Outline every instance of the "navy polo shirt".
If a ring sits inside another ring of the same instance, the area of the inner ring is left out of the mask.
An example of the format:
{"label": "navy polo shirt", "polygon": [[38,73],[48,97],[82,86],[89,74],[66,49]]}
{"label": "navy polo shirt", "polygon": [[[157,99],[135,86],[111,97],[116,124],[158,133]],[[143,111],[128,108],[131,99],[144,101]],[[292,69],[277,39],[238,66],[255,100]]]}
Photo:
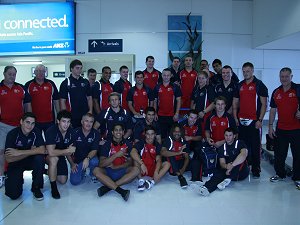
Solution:
{"label": "navy polo shirt", "polygon": [[60,86],[60,98],[64,99],[69,100],[71,110],[72,114],[72,118],[81,119],[82,115],[86,114],[89,110],[87,98],[89,96],[91,96],[91,90],[90,85],[88,80],[80,76],[77,80],[71,75],[62,82]]}
{"label": "navy polo shirt", "polygon": [[226,143],[218,148],[218,158],[225,158],[226,163],[230,163],[234,161],[240,153],[241,151],[241,149],[245,148],[247,149],[246,145],[242,140],[238,140],[237,148],[235,148],[236,144],[237,141],[235,141],[230,145]]}
{"label": "navy polo shirt", "polygon": [[236,92],[237,87],[237,83],[236,83],[232,81],[231,82],[227,87],[225,87],[223,82],[220,83],[215,86],[215,89],[216,97],[221,96],[225,97],[226,99],[226,112],[232,105],[234,93]]}
{"label": "navy polo shirt", "polygon": [[96,119],[96,121],[100,123],[100,126],[101,134],[105,134],[106,131],[107,139],[110,139],[112,136],[112,129],[115,123],[122,124],[124,125],[125,129],[125,131],[133,128],[131,115],[129,115],[127,111],[121,108],[119,112],[117,112],[117,113],[110,108],[106,109],[108,110],[102,110],[98,115]]}
{"label": "navy polo shirt", "polygon": [[74,139],[74,145],[76,146],[76,150],[74,154],[74,161],[75,163],[79,163],[81,162],[88,156],[89,152],[93,151],[94,150],[98,150],[100,135],[98,131],[92,128],[92,129],[87,136],[84,135],[82,129],[82,127],[79,127],[74,130],[73,141]]}
{"label": "navy polo shirt", "polygon": [[46,141],[46,145],[56,145],[55,149],[60,149],[62,150],[68,148],[73,142],[73,129],[69,127],[69,128],[66,133],[64,139],[58,127],[58,125],[53,125],[46,131],[45,136]]}
{"label": "navy polo shirt", "polygon": [[210,86],[204,86],[201,90],[198,84],[197,86],[195,86],[192,93],[192,97],[191,97],[195,104],[195,110],[199,111],[199,112],[204,110],[207,107],[214,101],[215,95],[213,87],[209,85]]}
{"label": "navy polo shirt", "polygon": [[[144,130],[147,125],[145,119],[142,119],[137,122],[134,128],[133,134],[134,136],[134,140],[139,139],[137,140],[141,140],[145,138],[145,132]],[[154,127],[156,134],[157,135],[161,135],[161,130],[158,122],[156,121],[152,121],[154,122],[150,125]]]}
{"label": "navy polo shirt", "polygon": [[190,151],[188,142],[186,141],[182,138],[181,139],[176,141],[177,140],[173,140],[170,136],[168,136],[163,143],[162,146],[163,147],[167,148],[167,150],[172,151],[178,152],[180,147],[183,147],[181,146],[186,145],[186,147],[184,151],[185,152],[189,153]]}
{"label": "navy polo shirt", "polygon": [[10,148],[12,148],[20,150],[30,150],[33,146],[38,147],[44,145],[44,142],[41,131],[37,128],[34,128],[26,137],[23,133],[21,129],[21,127],[17,127],[13,129],[7,134],[5,145],[5,149]]}

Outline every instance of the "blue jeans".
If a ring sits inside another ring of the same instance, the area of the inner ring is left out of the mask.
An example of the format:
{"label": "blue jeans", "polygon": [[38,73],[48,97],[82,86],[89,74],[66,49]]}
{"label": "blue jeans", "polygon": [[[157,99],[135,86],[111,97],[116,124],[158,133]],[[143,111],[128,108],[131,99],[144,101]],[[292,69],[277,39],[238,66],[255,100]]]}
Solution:
{"label": "blue jeans", "polygon": [[[85,174],[85,170],[82,169],[83,163],[84,162],[80,162],[77,167],[77,172],[72,172],[71,170],[70,177],[70,183],[73,185],[79,185],[82,181],[83,179]],[[90,170],[90,174],[88,175],[92,176],[93,175],[92,172],[97,165],[98,167],[99,161],[97,157],[93,157],[89,162],[89,166],[88,166]]]}

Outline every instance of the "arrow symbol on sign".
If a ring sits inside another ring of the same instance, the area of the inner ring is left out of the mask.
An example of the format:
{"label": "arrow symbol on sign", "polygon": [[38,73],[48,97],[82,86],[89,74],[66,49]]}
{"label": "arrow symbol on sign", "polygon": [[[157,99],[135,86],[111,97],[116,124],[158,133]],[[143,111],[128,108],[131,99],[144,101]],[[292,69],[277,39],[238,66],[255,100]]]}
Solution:
{"label": "arrow symbol on sign", "polygon": [[90,44],[95,48],[97,44],[97,43],[98,42],[94,41]]}

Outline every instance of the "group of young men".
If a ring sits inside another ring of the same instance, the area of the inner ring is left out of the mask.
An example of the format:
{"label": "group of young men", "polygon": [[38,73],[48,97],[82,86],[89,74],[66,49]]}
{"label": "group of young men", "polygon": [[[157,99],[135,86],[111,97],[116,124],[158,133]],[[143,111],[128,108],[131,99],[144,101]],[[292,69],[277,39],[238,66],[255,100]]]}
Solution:
{"label": "group of young men", "polygon": [[[92,179],[100,181],[103,185],[97,191],[99,198],[114,189],[127,202],[131,191],[121,187],[138,177],[138,191],[150,189],[168,172],[172,175],[177,176],[181,187],[185,188],[189,185],[184,175],[185,171],[191,170],[191,182],[202,181],[204,167],[203,150],[206,146],[212,147],[218,154],[218,165],[209,181],[198,186],[199,193],[205,196],[218,188],[222,190],[233,180],[243,180],[248,176],[250,167],[253,178],[260,178],[261,128],[267,105],[268,90],[263,82],[255,77],[253,63],[247,62],[242,67],[244,80],[240,82],[230,66],[223,66],[220,60],[214,60],[213,67],[216,73],[210,72],[207,60],[201,60],[201,71],[194,70],[192,57],[186,57],[183,62],[184,68],[180,71],[180,59],[175,57],[170,67],[160,72],[154,68],[154,57],[148,56],[146,60],[147,69],[135,72],[135,87],[128,81],[129,67],[120,66],[120,79],[114,85],[110,83],[111,69],[107,66],[103,67],[101,80],[96,81],[97,72],[93,69],[88,69],[88,79],[82,78],[82,63],[78,60],[72,61],[70,65],[71,75],[62,82],[58,91],[54,83],[45,77],[46,67],[39,64],[35,69],[35,78],[27,82],[24,86],[15,82],[17,70],[12,66],[4,67],[4,79],[0,85],[0,101],[1,114],[0,125],[0,187],[5,183],[5,194],[13,200],[21,196],[23,188],[23,171],[32,170],[33,179],[31,191],[37,200],[42,200],[43,176],[47,163],[52,197],[56,199],[60,198],[57,182],[64,184],[69,178],[72,185],[80,184],[88,172]],[[299,101],[300,91],[298,85],[292,82],[292,71],[288,67],[281,69],[279,76],[281,84],[272,94],[269,124],[269,137],[276,138],[275,159],[275,167],[276,175],[270,178],[271,182],[283,181],[286,176],[284,165],[290,143],[293,156],[293,179],[297,188],[300,189],[300,156],[299,147],[300,120]],[[278,112],[278,121],[275,132],[273,127]],[[4,158],[6,162],[6,181],[4,174]]]}

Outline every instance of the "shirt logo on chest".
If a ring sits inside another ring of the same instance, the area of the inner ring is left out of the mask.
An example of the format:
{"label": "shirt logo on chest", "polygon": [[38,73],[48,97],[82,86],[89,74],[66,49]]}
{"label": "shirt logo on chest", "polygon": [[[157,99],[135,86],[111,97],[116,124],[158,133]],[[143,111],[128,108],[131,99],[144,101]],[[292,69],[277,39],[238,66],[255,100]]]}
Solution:
{"label": "shirt logo on chest", "polygon": [[20,90],[16,89],[14,89],[14,93],[18,94],[19,92],[20,94]]}
{"label": "shirt logo on chest", "polygon": [[7,91],[3,90],[2,89],[1,95],[6,95],[7,93]]}

